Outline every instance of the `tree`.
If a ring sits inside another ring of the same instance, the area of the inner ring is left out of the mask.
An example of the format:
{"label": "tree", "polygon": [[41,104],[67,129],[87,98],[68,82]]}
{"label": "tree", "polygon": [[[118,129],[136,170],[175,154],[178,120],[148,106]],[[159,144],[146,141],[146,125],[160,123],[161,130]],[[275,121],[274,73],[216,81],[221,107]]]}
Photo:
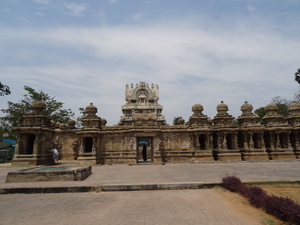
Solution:
{"label": "tree", "polygon": [[8,95],[12,93],[11,92],[9,86],[5,85],[0,82],[0,96]]}
{"label": "tree", "polygon": [[[278,108],[277,113],[282,115],[285,117],[289,115],[288,108],[291,103],[294,102],[300,103],[300,93],[298,90],[298,92],[294,94],[293,100],[288,100],[283,98],[279,96],[275,97],[272,98],[272,103],[276,104]],[[256,114],[260,117],[260,121],[266,114],[266,112],[264,107],[261,107],[257,109],[253,112]]]}
{"label": "tree", "polygon": [[294,94],[293,102],[294,101],[298,103],[300,103],[300,91],[298,91],[298,92]]}
{"label": "tree", "polygon": [[299,83],[300,85],[300,67],[295,74],[295,81]]}
{"label": "tree", "polygon": [[288,116],[288,107],[291,103],[292,101],[281,98],[283,97],[277,96],[272,99],[272,103],[276,104],[278,108],[278,109],[277,113],[282,115],[284,116]]}
{"label": "tree", "polygon": [[265,108],[263,107],[261,107],[257,109],[253,112],[256,114],[260,117],[260,121],[262,121],[262,119],[266,114]]}
{"label": "tree", "polygon": [[19,101],[20,102],[15,103],[8,101],[8,109],[1,109],[2,112],[6,114],[6,116],[0,118],[1,120],[1,124],[2,128],[12,136],[14,135],[12,132],[12,127],[19,126],[24,121],[22,116],[31,112],[32,112],[32,104],[37,101],[43,101],[46,105],[45,114],[49,116],[53,120],[57,122],[66,123],[75,115],[70,109],[63,109],[63,103],[56,100],[55,101],[55,97],[52,97],[42,91],[37,92],[32,88],[28,86],[24,86],[24,90],[28,92],[23,95],[24,99]]}
{"label": "tree", "polygon": [[173,121],[173,125],[178,125],[178,120],[182,118],[183,117],[174,117]]}
{"label": "tree", "polygon": [[86,116],[87,114],[84,108],[79,108],[80,114],[82,116],[77,117],[76,119],[76,123],[77,127],[82,127],[82,118]]}

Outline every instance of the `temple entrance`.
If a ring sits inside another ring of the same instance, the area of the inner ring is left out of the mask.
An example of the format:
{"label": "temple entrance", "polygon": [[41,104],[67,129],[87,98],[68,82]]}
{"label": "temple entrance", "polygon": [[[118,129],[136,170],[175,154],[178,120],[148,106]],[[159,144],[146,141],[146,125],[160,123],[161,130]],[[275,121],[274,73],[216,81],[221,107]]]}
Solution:
{"label": "temple entrance", "polygon": [[234,149],[234,147],[232,141],[232,135],[230,134],[228,134],[226,135],[227,149]]}
{"label": "temple entrance", "polygon": [[21,153],[23,154],[33,154],[33,148],[35,139],[35,135],[34,134],[31,134],[27,135],[27,140],[26,147],[24,152]]}
{"label": "temple entrance", "polygon": [[206,148],[206,135],[205,134],[201,134],[199,137],[199,140],[200,150],[205,150]]}
{"label": "temple entrance", "polygon": [[83,141],[84,141],[84,153],[90,153],[92,152],[93,144],[93,139],[90,137],[85,137]]}
{"label": "temple entrance", "polygon": [[[152,138],[143,137],[139,137],[138,139],[137,137],[137,162],[153,162],[153,155],[152,142]],[[145,155],[143,155],[143,149],[145,149]],[[146,161],[144,161],[144,157],[146,157]]]}

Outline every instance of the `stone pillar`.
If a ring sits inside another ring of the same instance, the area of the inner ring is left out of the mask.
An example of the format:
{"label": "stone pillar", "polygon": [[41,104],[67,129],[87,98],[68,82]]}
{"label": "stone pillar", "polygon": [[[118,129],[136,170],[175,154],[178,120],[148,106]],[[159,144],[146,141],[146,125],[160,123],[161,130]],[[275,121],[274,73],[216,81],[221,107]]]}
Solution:
{"label": "stone pillar", "polygon": [[82,136],[79,140],[79,147],[78,154],[81,155],[83,154],[83,138]]}
{"label": "stone pillar", "polygon": [[200,136],[201,135],[197,134],[192,137],[194,137],[194,141],[196,150],[200,150],[200,139],[199,141]]}
{"label": "stone pillar", "polygon": [[95,149],[96,140],[98,140],[94,137],[92,137],[93,144],[92,145],[92,154],[94,155],[96,152],[96,147]]}
{"label": "stone pillar", "polygon": [[20,153],[21,139],[20,135],[21,136],[20,134],[17,138],[17,140],[15,148],[14,154],[19,155]]}
{"label": "stone pillar", "polygon": [[248,134],[245,130],[245,132],[243,132],[244,140],[244,149],[247,150],[249,149],[248,142]]}
{"label": "stone pillar", "polygon": [[280,133],[278,132],[276,132],[277,140],[276,145],[276,149],[280,149],[281,148],[280,139]]}
{"label": "stone pillar", "polygon": [[[197,143],[198,141],[196,139],[196,134],[192,133],[190,136],[190,138],[192,145],[192,150],[197,150]],[[169,136],[168,138],[168,147],[169,145]]]}
{"label": "stone pillar", "polygon": [[253,150],[254,148],[253,136],[253,132],[249,132],[249,150]]}
{"label": "stone pillar", "polygon": [[260,133],[260,134],[261,148],[264,149],[266,149],[264,139],[264,133]]}
{"label": "stone pillar", "polygon": [[33,151],[33,155],[34,153],[35,155],[39,153],[40,141],[41,134],[39,133],[37,133],[34,141]]}
{"label": "stone pillar", "polygon": [[272,132],[269,133],[270,137],[270,150],[274,150],[275,149],[274,144],[274,133]]}
{"label": "stone pillar", "polygon": [[209,135],[209,140],[208,141],[209,145],[209,149],[212,150],[213,148],[213,137],[211,133]]}
{"label": "stone pillar", "polygon": [[227,144],[226,133],[224,133],[223,138],[223,150],[228,150]]}
{"label": "stone pillar", "polygon": [[290,139],[290,133],[292,132],[288,131],[287,134],[287,139],[288,149],[292,149],[292,145]]}
{"label": "stone pillar", "polygon": [[211,138],[209,134],[205,134],[205,149],[210,150],[211,148],[211,141],[210,143]]}
{"label": "stone pillar", "polygon": [[218,131],[217,136],[217,150],[223,150],[220,136],[222,135],[220,134],[219,133]]}
{"label": "stone pillar", "polygon": [[295,150],[300,150],[299,145],[299,131],[298,130],[294,132],[295,138]]}
{"label": "stone pillar", "polygon": [[238,142],[238,135],[236,132],[233,137],[234,145],[234,149],[238,150],[239,149]]}

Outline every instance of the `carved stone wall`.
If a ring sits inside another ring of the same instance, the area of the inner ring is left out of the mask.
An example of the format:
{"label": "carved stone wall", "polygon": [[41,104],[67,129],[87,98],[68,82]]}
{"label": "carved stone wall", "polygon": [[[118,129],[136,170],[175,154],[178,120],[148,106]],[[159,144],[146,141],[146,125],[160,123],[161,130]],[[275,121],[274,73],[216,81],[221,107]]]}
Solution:
{"label": "carved stone wall", "polygon": [[158,104],[159,96],[158,85],[149,85],[144,82],[134,85],[126,85],[125,94],[126,103],[122,108],[123,115],[118,126],[106,126],[106,120],[97,116],[97,108],[92,103],[86,107],[87,114],[82,120],[83,128],[74,128],[75,121],[71,121],[67,124],[62,124],[51,121],[43,112],[45,106],[41,101],[33,104],[33,113],[24,116],[24,123],[18,127],[14,128],[18,136],[13,165],[34,165],[52,162],[51,148],[56,148],[60,153],[61,160],[77,160],[78,164],[87,165],[122,163],[135,163],[144,162],[141,153],[144,142],[147,146],[147,162],[163,163],[168,162],[229,161],[254,160],[268,160],[293,159],[300,158],[300,105],[296,103],[291,104],[289,109],[290,115],[286,118],[277,114],[276,104],[268,104],[266,108],[267,113],[260,124],[258,116],[252,113],[253,107],[246,101],[241,107],[242,114],[237,118],[238,124],[234,122],[235,118],[228,114],[228,107],[223,101],[218,105],[216,116],[212,119],[202,114],[203,108],[202,104],[193,104],[192,109],[192,114],[186,124],[182,117],[178,125],[173,126],[167,125],[165,119],[161,114],[163,107]]}

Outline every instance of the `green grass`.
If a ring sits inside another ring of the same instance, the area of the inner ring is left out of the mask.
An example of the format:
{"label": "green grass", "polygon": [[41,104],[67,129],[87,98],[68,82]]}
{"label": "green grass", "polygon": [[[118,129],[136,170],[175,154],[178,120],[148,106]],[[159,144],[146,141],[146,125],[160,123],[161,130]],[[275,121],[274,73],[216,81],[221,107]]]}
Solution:
{"label": "green grass", "polygon": [[0,161],[0,164],[9,163],[11,163],[12,160],[8,160],[4,161]]}
{"label": "green grass", "polygon": [[263,224],[268,225],[278,225],[278,222],[277,224],[274,220],[264,217],[262,219]]}
{"label": "green grass", "polygon": [[242,183],[248,186],[259,186],[263,185],[270,186],[278,186],[295,185],[300,185],[300,181],[270,181],[266,182],[256,182],[246,183],[248,182]]}

